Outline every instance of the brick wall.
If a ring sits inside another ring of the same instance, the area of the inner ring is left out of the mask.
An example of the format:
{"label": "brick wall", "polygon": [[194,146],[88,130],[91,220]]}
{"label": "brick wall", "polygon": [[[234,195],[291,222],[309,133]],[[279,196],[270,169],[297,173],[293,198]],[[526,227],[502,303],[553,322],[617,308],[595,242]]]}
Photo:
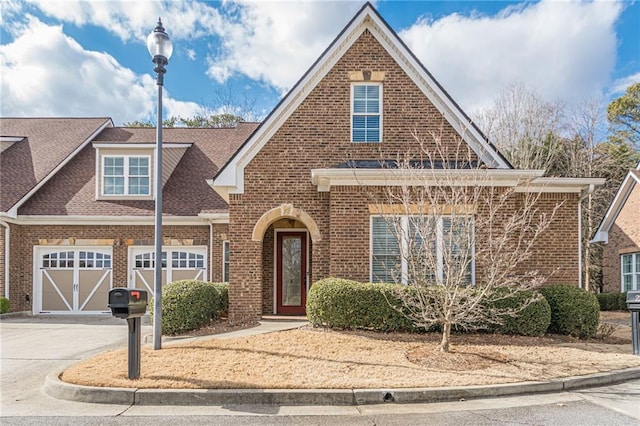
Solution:
{"label": "brick wall", "polygon": [[605,246],[603,252],[603,284],[605,292],[617,292],[621,291],[621,254],[640,252],[640,184],[635,184],[625,204],[621,210],[615,222],[609,231],[608,238],[608,242]]}
{"label": "brick wall", "polygon": [[[127,266],[129,244],[149,246],[154,246],[154,226],[146,226],[27,226],[11,225],[11,272],[10,297],[12,311],[31,311],[32,307],[26,300],[27,295],[33,301],[33,266],[34,246],[39,245],[40,240],[64,240],[65,245],[75,240],[86,240],[113,239],[113,286],[124,286],[128,283]],[[191,245],[209,246],[209,226],[165,226],[163,228],[163,238],[178,240],[193,240],[192,243],[184,241],[184,246]],[[214,225],[214,242],[210,260],[207,265],[208,271],[212,271],[214,281],[221,281],[222,251],[221,235],[228,233],[228,225]]]}
{"label": "brick wall", "polygon": [[[230,318],[232,322],[260,318],[261,312],[272,310],[273,286],[273,267],[266,258],[272,257],[272,235],[262,235],[263,241],[252,241],[252,232],[257,221],[267,212],[283,204],[288,204],[307,213],[319,226],[320,238],[313,241],[311,255],[313,281],[329,276],[340,276],[365,281],[369,280],[369,225],[368,200],[366,192],[352,187],[331,187],[331,193],[319,193],[311,181],[310,169],[330,168],[350,160],[396,159],[399,154],[415,154],[420,146],[413,135],[418,135],[427,149],[436,146],[429,135],[436,134],[440,145],[453,153],[458,146],[459,137],[434,106],[380,45],[368,31],[360,37],[276,132],[245,169],[244,194],[231,194],[230,201],[231,269],[230,282]],[[349,71],[384,71],[383,92],[383,141],[379,143],[350,143],[350,86]],[[568,282],[576,282],[577,265],[569,264],[576,261],[577,226],[567,222],[554,228],[555,234],[547,234],[554,242],[548,246],[567,251],[560,256],[562,271],[558,278]],[[545,271],[556,268],[552,259],[541,252],[534,261]],[[560,221],[568,221],[577,214],[570,212],[576,198],[571,196]],[[464,159],[470,158],[465,150]]]}

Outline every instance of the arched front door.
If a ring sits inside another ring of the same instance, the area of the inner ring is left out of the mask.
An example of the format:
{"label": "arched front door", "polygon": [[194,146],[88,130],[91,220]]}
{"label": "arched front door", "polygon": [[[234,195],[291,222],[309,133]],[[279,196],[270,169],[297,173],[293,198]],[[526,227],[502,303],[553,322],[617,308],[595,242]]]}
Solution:
{"label": "arched front door", "polygon": [[306,309],[306,298],[308,287],[308,232],[292,231],[276,231],[276,308],[278,314],[291,315],[305,315]]}

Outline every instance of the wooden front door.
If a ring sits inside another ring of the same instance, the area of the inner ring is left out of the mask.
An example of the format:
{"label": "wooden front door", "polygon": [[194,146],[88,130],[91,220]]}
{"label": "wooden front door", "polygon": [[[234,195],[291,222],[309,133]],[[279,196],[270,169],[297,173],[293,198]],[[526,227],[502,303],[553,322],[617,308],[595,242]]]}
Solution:
{"label": "wooden front door", "polygon": [[305,315],[306,309],[307,277],[307,232],[277,232],[277,239],[276,262],[276,288],[277,314],[292,315]]}

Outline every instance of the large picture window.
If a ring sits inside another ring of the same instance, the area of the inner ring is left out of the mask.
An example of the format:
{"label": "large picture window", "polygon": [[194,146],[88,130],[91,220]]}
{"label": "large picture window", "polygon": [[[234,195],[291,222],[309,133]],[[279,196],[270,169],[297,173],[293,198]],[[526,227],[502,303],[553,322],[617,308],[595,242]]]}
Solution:
{"label": "large picture window", "polygon": [[382,86],[379,84],[354,84],[352,87],[352,93],[351,112],[352,142],[381,142],[382,116]]}
{"label": "large picture window", "polygon": [[473,243],[474,239],[473,219],[469,216],[395,216],[391,217],[371,216],[371,281],[393,283],[451,283],[474,284],[474,277]]}
{"label": "large picture window", "polygon": [[621,291],[624,292],[634,290],[640,290],[640,253],[634,253],[630,254],[621,255]]}
{"label": "large picture window", "polygon": [[103,182],[102,191],[103,195],[142,195],[146,196],[150,195],[150,156],[103,156]]}

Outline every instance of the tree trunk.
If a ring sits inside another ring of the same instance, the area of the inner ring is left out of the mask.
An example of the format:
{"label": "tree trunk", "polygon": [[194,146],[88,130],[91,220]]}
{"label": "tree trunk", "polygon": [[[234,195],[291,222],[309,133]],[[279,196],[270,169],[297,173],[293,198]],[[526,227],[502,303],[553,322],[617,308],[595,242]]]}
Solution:
{"label": "tree trunk", "polygon": [[450,341],[451,327],[451,323],[446,321],[443,325],[442,339],[440,347],[440,351],[443,352],[449,352]]}

